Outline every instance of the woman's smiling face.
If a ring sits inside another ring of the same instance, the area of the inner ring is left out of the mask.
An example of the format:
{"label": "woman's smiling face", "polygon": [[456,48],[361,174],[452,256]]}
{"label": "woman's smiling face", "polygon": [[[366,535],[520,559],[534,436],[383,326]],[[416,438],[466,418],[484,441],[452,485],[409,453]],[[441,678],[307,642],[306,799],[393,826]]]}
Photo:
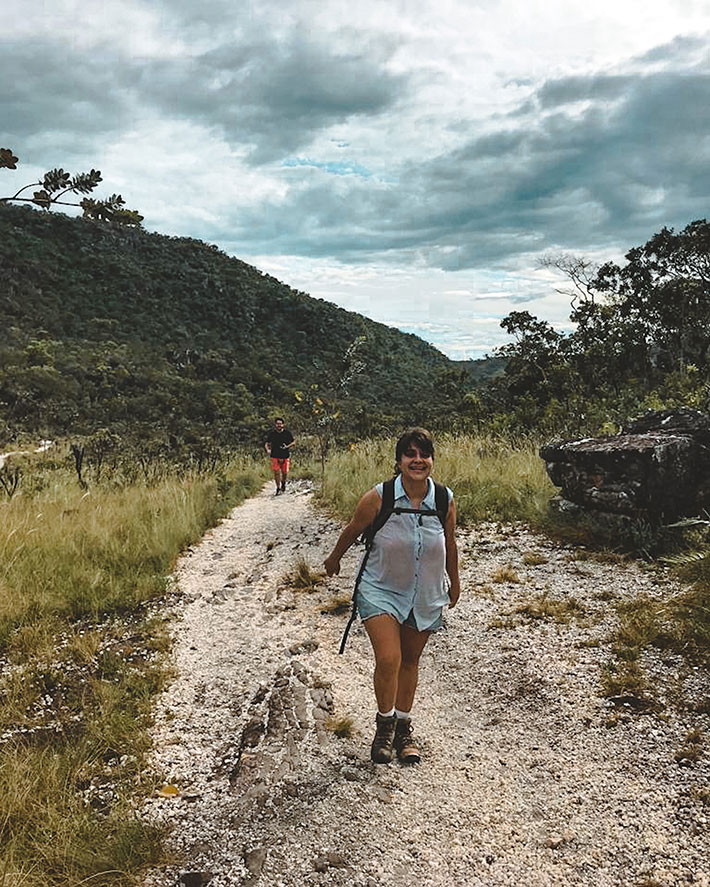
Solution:
{"label": "woman's smiling face", "polygon": [[412,480],[423,480],[428,478],[433,468],[433,456],[425,454],[416,444],[412,444],[403,452],[398,464],[403,477]]}

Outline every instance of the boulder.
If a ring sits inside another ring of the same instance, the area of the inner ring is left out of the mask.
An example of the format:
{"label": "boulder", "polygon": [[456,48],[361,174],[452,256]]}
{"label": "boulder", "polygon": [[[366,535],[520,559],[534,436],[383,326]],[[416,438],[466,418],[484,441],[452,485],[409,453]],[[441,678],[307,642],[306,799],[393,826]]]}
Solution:
{"label": "boulder", "polygon": [[554,484],[560,487],[562,498],[582,508],[656,522],[696,515],[710,506],[710,415],[687,408],[664,411],[650,411],[614,436],[549,443],[541,448],[540,455],[545,460],[548,473]]}

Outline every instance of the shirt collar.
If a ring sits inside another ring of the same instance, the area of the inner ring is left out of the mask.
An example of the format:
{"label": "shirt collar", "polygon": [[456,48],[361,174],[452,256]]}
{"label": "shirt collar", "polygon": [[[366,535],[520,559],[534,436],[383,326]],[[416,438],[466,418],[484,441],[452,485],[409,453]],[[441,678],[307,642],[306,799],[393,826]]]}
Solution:
{"label": "shirt collar", "polygon": [[[430,476],[428,479],[428,491],[422,502],[422,507],[426,506],[427,508],[432,509],[434,508],[434,482]],[[404,489],[401,474],[398,474],[395,479],[394,494],[395,501],[400,498],[406,498],[407,495]]]}

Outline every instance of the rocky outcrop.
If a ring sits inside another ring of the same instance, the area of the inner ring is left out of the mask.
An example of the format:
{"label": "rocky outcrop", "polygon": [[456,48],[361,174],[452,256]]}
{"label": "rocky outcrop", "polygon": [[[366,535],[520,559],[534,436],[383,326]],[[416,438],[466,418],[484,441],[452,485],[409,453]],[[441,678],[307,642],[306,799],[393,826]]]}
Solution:
{"label": "rocky outcrop", "polygon": [[541,448],[540,455],[545,460],[548,473],[554,484],[560,487],[563,499],[583,508],[654,521],[665,521],[698,514],[710,506],[710,415],[687,408],[665,411],[651,411],[630,424],[616,436],[549,443]]}

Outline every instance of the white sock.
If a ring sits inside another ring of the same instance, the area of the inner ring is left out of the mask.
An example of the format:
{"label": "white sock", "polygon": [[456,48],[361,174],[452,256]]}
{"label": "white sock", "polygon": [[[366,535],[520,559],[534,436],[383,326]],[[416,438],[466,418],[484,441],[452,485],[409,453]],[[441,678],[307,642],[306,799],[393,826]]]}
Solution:
{"label": "white sock", "polygon": [[411,711],[404,712],[397,709],[393,709],[395,714],[398,719],[409,719],[411,715]]}
{"label": "white sock", "polygon": [[391,717],[396,714],[395,713],[395,708],[393,707],[390,711],[385,713],[381,712],[378,709],[378,714],[382,717]]}

